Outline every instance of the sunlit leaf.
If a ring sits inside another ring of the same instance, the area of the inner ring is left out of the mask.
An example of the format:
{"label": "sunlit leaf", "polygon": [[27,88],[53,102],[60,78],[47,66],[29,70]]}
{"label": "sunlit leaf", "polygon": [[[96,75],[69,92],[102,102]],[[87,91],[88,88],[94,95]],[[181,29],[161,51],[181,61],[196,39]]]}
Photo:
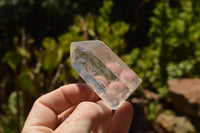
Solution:
{"label": "sunlit leaf", "polygon": [[57,45],[55,39],[48,37],[44,38],[44,40],[42,42],[43,47],[47,49],[54,49],[56,46]]}
{"label": "sunlit leaf", "polygon": [[[8,99],[8,106],[10,110],[13,115],[17,115],[17,106],[20,106],[18,107],[21,108],[22,104],[22,98],[23,100],[22,96],[22,92],[20,91],[16,92],[18,91],[15,91],[11,93]],[[18,98],[19,101],[19,105],[18,105],[17,104],[17,94],[18,96],[19,100]]]}
{"label": "sunlit leaf", "polygon": [[29,51],[25,50],[27,49],[23,49],[19,47],[18,46],[17,50],[20,55],[27,58],[30,58],[30,54]]}
{"label": "sunlit leaf", "polygon": [[17,112],[17,94],[15,90],[12,94],[11,92],[11,95],[10,95],[8,100],[9,104],[8,103],[9,108],[13,115],[14,113],[16,116]]}
{"label": "sunlit leaf", "polygon": [[61,60],[63,55],[63,50],[61,49],[52,49],[54,50],[49,50],[44,52],[42,56],[42,68],[48,71],[52,71],[53,70],[57,67]]}

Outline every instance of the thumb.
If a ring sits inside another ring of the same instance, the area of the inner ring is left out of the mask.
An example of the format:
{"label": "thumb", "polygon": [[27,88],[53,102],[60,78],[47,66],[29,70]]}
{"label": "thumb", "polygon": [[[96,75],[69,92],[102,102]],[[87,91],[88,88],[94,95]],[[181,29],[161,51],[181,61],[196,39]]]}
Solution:
{"label": "thumb", "polygon": [[73,133],[80,133],[78,132],[84,133],[88,133],[94,129],[102,123],[106,121],[108,117],[112,117],[112,110],[107,107],[102,101],[101,101],[97,103],[91,102],[84,102],[80,103],[69,117],[55,130],[55,133],[64,133],[68,132]]}

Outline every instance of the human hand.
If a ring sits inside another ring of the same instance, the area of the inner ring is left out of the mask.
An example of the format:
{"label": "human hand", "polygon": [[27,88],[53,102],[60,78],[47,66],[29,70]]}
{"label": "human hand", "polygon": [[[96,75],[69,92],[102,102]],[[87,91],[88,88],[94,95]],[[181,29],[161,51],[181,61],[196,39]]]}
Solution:
{"label": "human hand", "polygon": [[107,132],[112,133],[128,133],[130,125],[132,120],[133,110],[132,106],[129,102],[125,102],[113,113],[111,109],[106,106],[103,101],[99,101],[99,98],[90,87],[89,85],[83,84],[70,84],[61,87],[43,96],[36,100],[31,110],[23,128],[22,133],[30,133],[34,132],[41,133],[90,133],[90,132],[94,133],[98,132],[107,133]]}

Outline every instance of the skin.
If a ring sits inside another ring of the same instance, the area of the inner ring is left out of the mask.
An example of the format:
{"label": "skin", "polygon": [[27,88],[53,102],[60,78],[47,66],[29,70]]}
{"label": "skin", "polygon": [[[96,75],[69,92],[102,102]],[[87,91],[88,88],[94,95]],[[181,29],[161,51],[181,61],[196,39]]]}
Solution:
{"label": "skin", "polygon": [[69,133],[99,133],[97,132],[106,133],[128,133],[131,122],[132,121],[133,111],[132,105],[128,102],[124,102],[115,112],[115,113],[105,105],[103,101],[99,100],[99,98],[89,86],[85,84],[70,84],[61,87],[47,94],[42,96],[36,100],[28,116],[23,128],[22,133]]}

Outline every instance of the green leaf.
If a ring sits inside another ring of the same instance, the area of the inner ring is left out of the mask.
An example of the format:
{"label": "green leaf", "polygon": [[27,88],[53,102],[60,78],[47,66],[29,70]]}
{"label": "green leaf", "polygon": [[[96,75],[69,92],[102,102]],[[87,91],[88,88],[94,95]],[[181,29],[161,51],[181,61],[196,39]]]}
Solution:
{"label": "green leaf", "polygon": [[122,59],[126,62],[128,66],[131,66],[136,62],[140,52],[140,49],[139,48],[135,48],[131,51],[132,52],[122,57]]}
{"label": "green leaf", "polygon": [[[8,99],[8,106],[12,114],[13,115],[17,115],[17,91],[15,91],[11,93]],[[21,107],[23,102],[22,93],[21,91],[18,92],[19,98],[19,107]]]}
{"label": "green leaf", "polygon": [[25,50],[27,49],[23,49],[19,47],[18,46],[17,50],[20,55],[27,58],[30,58],[31,55],[30,55],[29,51]]}
{"label": "green leaf", "polygon": [[112,23],[112,30],[114,35],[119,36],[123,36],[129,29],[129,25],[126,23],[122,21],[117,21],[119,22],[115,22],[113,25]]}
{"label": "green leaf", "polygon": [[34,80],[33,82],[34,79],[33,74],[29,71],[21,73],[18,77],[18,82],[20,89],[21,89],[26,92],[33,95],[35,91]]}
{"label": "green leaf", "polygon": [[12,114],[16,115],[17,113],[17,95],[16,91],[15,91],[11,93],[8,100],[8,106]]}
{"label": "green leaf", "polygon": [[42,68],[48,71],[52,71],[57,67],[61,60],[63,55],[63,50],[61,49],[52,49],[54,50],[49,50],[44,52],[42,56]]}
{"label": "green leaf", "polygon": [[55,39],[48,37],[44,38],[44,40],[42,42],[42,46],[46,49],[54,49],[57,45]]}
{"label": "green leaf", "polygon": [[90,15],[90,14],[86,16],[85,23],[87,28],[87,32],[88,32],[90,36],[95,37],[96,36],[95,29],[95,20],[92,15]]}
{"label": "green leaf", "polygon": [[16,51],[10,51],[12,52],[7,52],[4,56],[2,60],[2,62],[7,63],[10,68],[14,71],[16,71],[17,66],[20,64],[21,59],[21,55]]}
{"label": "green leaf", "polygon": [[189,33],[190,31],[189,37],[190,41],[196,43],[198,40],[199,42],[200,36],[200,24],[198,23],[195,24],[190,26],[189,29]]}
{"label": "green leaf", "polygon": [[108,20],[110,15],[112,12],[112,8],[113,4],[114,4],[112,0],[104,0],[103,2],[103,6],[99,9],[100,15],[106,20]]}
{"label": "green leaf", "polygon": [[109,22],[102,19],[104,18],[100,17],[99,16],[97,23],[97,31],[100,36],[105,36],[105,37],[109,35],[110,31],[110,29]]}
{"label": "green leaf", "polygon": [[61,49],[66,53],[70,51],[70,44],[73,39],[73,36],[67,33],[65,34],[64,34],[58,37],[59,47],[59,48],[63,48]]}

